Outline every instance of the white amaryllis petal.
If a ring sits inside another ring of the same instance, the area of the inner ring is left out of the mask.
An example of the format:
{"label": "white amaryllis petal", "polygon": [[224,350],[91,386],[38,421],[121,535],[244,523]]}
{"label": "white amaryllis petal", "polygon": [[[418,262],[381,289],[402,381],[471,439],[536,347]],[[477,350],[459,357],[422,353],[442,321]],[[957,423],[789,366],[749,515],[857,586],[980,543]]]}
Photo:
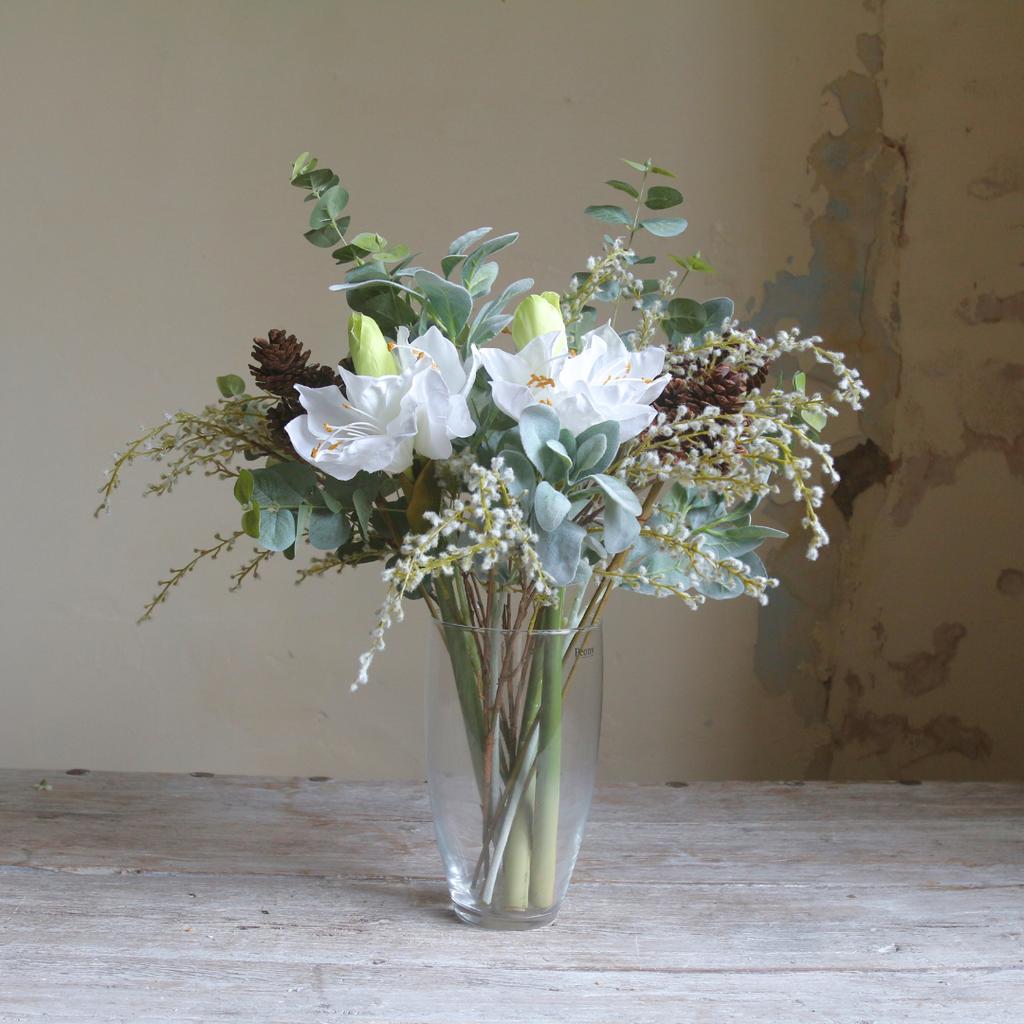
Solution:
{"label": "white amaryllis petal", "polygon": [[483,349],[480,354],[485,367],[492,379],[492,398],[500,409],[517,421],[529,405],[541,403],[551,406],[556,412],[562,425],[576,434],[595,424],[610,420],[618,421],[623,441],[636,436],[654,419],[655,412],[650,404],[663,390],[669,379],[669,375],[659,376],[664,365],[665,350],[657,345],[639,352],[630,352],[610,324],[584,335],[582,350],[574,356],[559,349],[557,332],[537,337],[514,355],[492,347]]}
{"label": "white amaryllis petal", "polygon": [[417,401],[412,392],[413,371],[379,377],[358,376],[341,368],[346,393],[334,385],[322,388],[295,387],[307,415],[293,418],[285,427],[297,455],[339,480],[351,480],[359,471],[399,473],[411,466],[417,429]]}
{"label": "white amaryllis petal", "polygon": [[420,404],[417,451],[429,458],[448,458],[451,454],[451,439],[470,436],[475,432],[476,426],[469,411],[467,400],[480,366],[479,352],[475,347],[469,358],[463,362],[455,345],[436,327],[432,327],[410,343],[407,329],[399,328],[398,339],[392,351],[400,368],[414,368],[416,375],[413,387]]}

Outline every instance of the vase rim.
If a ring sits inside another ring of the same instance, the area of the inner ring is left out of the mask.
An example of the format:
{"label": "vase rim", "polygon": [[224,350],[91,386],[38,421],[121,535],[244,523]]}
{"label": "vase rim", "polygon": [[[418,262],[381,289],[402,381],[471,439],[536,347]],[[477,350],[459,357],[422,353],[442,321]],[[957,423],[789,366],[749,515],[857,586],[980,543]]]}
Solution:
{"label": "vase rim", "polygon": [[600,620],[587,626],[567,627],[555,630],[547,630],[523,628],[519,629],[508,629],[501,627],[479,626],[448,622],[438,619],[431,615],[430,619],[434,626],[459,629],[472,632],[491,632],[505,634],[517,634],[541,636],[571,636],[591,633],[601,630],[604,620]]}

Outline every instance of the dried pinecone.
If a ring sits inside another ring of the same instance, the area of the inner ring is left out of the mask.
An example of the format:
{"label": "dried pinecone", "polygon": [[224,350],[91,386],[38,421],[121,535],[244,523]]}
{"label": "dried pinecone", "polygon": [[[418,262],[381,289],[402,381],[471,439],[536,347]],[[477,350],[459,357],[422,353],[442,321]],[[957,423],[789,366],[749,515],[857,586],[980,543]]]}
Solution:
{"label": "dried pinecone", "polygon": [[266,422],[270,433],[279,446],[284,447],[286,451],[291,449],[291,442],[285,430],[285,425],[297,416],[303,414],[304,410],[297,397],[288,399],[284,399],[266,411]]}
{"label": "dried pinecone", "polygon": [[749,388],[746,374],[738,372],[726,364],[717,364],[709,368],[704,368],[690,377],[674,377],[653,404],[657,411],[674,420],[680,412],[684,417],[700,415],[708,406],[717,406],[723,414],[731,414],[739,411],[745,402]]}
{"label": "dried pinecone", "polygon": [[[758,389],[764,384],[771,366],[771,361],[769,360],[761,367],[752,372],[747,371],[747,392]],[[756,341],[763,346],[766,342],[765,339],[759,335],[755,335]],[[727,341],[733,332],[727,331],[722,334],[723,341]]]}
{"label": "dried pinecone", "polygon": [[309,364],[310,351],[304,351],[294,335],[287,335],[285,330],[270,329],[267,339],[254,338],[252,357],[257,364],[249,367],[257,384],[266,392],[278,396],[281,400],[267,410],[266,419],[271,434],[278,444],[290,450],[290,442],[283,427],[292,419],[304,412],[293,385],[299,384],[309,387],[324,387],[333,384],[343,387],[343,382],[339,375],[329,367],[317,364]]}
{"label": "dried pinecone", "polygon": [[332,368],[316,364],[309,365],[310,350],[304,351],[294,335],[287,335],[284,330],[272,329],[268,332],[268,339],[254,339],[252,357],[258,365],[250,365],[250,369],[258,385],[265,391],[288,400],[295,398],[294,384],[298,383],[310,387],[323,387],[332,384],[342,385],[341,379]]}

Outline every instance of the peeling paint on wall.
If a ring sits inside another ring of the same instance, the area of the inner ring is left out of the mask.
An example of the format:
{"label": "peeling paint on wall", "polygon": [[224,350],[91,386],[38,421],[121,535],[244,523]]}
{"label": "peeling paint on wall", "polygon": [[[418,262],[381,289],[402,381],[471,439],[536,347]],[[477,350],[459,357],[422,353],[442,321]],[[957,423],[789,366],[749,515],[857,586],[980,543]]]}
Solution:
{"label": "peeling paint on wall", "polygon": [[912,696],[921,696],[949,682],[950,667],[962,640],[968,632],[963,623],[953,622],[940,625],[933,632],[933,651],[918,651],[904,659],[888,662],[889,666],[902,676],[900,684],[904,692]]}
{"label": "peeling paint on wall", "polygon": [[[855,48],[863,71],[850,70],[824,87],[838,101],[847,129],[823,134],[808,151],[808,166],[827,198],[809,224],[811,251],[805,272],[779,269],[750,320],[761,335],[796,322],[806,332],[820,335],[860,369],[873,395],[836,449],[841,482],[821,512],[834,542],[816,565],[805,563],[793,505],[775,504],[777,523],[795,534],[775,552],[769,567],[781,584],[759,616],[754,671],[767,694],[786,695],[808,728],[827,729],[829,739],[815,751],[806,769],[809,777],[881,772],[895,778],[928,758],[954,754],[966,762],[985,760],[995,752],[992,696],[1019,683],[1018,663],[991,649],[992,634],[1024,592],[1024,571],[1015,567],[944,582],[941,573],[979,556],[978,535],[957,552],[934,545],[939,536],[948,544],[961,523],[1006,523],[1024,475],[1024,363],[1007,359],[1015,328],[1024,321],[1024,292],[999,275],[998,252],[1020,249],[1015,239],[982,247],[973,293],[937,287],[930,275],[946,281],[953,240],[963,252],[995,222],[993,202],[1017,203],[1024,190],[1024,158],[991,150],[977,159],[982,132],[992,133],[992,115],[984,109],[938,138],[933,103],[962,71],[902,70],[901,91],[889,94],[883,0],[864,4],[878,15],[878,32],[858,35]],[[905,44],[908,26],[955,49],[954,29],[929,22],[926,29],[909,7],[893,6]],[[992,482],[992,517],[977,518],[993,451],[1004,458],[1008,475]],[[887,132],[882,97],[892,94],[900,122],[921,132],[905,140]],[[961,710],[968,680],[985,684],[981,725]],[[932,191],[955,180],[964,136],[972,138],[974,164],[963,169],[957,195]],[[960,96],[985,87],[985,103],[1004,103],[1002,94],[984,74],[964,84]],[[985,46],[978,35],[974,68],[985,68]],[[959,714],[942,713],[945,689]],[[949,490],[937,501],[923,502],[937,488]],[[922,627],[932,643],[919,650]],[[1005,565],[1020,562],[1008,550]]]}
{"label": "peeling paint on wall", "polygon": [[840,477],[840,482],[830,496],[848,523],[852,517],[855,499],[872,485],[878,484],[885,485],[893,471],[893,462],[873,440],[869,439],[847,452],[836,457],[834,461]]}
{"label": "peeling paint on wall", "polygon": [[984,175],[974,180],[969,187],[969,192],[973,197],[984,200],[996,199],[1013,192],[1024,191],[1024,159],[1015,155],[1003,155],[995,161]]}
{"label": "peeling paint on wall", "polygon": [[838,725],[831,728],[830,740],[818,748],[806,770],[809,778],[827,778],[836,755],[851,748],[857,749],[859,759],[875,757],[883,761],[891,777],[904,778],[908,769],[927,758],[942,754],[958,754],[970,760],[982,760],[992,756],[993,742],[984,730],[964,723],[958,716],[946,714],[935,715],[920,726],[914,726],[906,714],[893,712],[881,713],[861,706],[866,694],[866,687],[855,673],[849,672],[846,676],[847,705],[840,718]]}
{"label": "peeling paint on wall", "polygon": [[993,294],[987,294],[976,297],[972,311],[970,298],[961,300],[957,313],[960,319],[971,325],[1003,322],[1007,320],[1024,321],[1024,291],[1003,297]]}
{"label": "peeling paint on wall", "polygon": [[[811,148],[807,164],[828,196],[824,212],[809,223],[812,251],[805,274],[778,271],[775,280],[765,282],[764,300],[750,321],[760,334],[772,333],[782,322],[796,321],[804,332],[823,335],[829,348],[841,349],[869,383],[873,395],[861,416],[864,440],[838,459],[844,482],[832,499],[847,523],[852,519],[858,497],[876,483],[885,485],[892,471],[892,413],[899,390],[901,359],[898,344],[899,304],[897,286],[885,284],[880,269],[905,243],[909,156],[904,142],[885,136],[879,80],[883,70],[884,35],[863,33],[856,39],[858,56],[867,74],[851,70],[824,87],[837,98],[848,128],[840,134],[825,133]],[[776,510],[781,520],[794,519],[792,534],[770,567],[781,583],[759,615],[754,671],[769,694],[791,693],[795,707],[808,723],[822,720],[827,708],[827,673],[816,667],[822,656],[814,639],[815,625],[830,608],[837,567],[834,550],[814,566],[804,560],[798,520],[783,507]],[[822,391],[831,385],[821,377]],[[825,523],[834,535],[836,524]]]}
{"label": "peeling paint on wall", "polygon": [[929,489],[942,486],[953,486],[956,482],[957,467],[968,457],[979,451],[998,451],[1004,455],[1009,473],[1014,476],[1024,477],[1024,432],[1012,439],[979,433],[966,426],[962,432],[963,446],[955,455],[947,455],[927,449],[898,461],[897,495],[890,508],[890,518],[895,526],[904,527],[910,523],[915,509]]}
{"label": "peeling paint on wall", "polygon": [[[879,302],[876,293],[877,263],[884,249],[878,237],[892,234],[897,244],[903,244],[908,161],[904,143],[886,137],[882,130],[882,101],[876,77],[851,71],[825,87],[838,98],[848,129],[838,136],[828,132],[813,145],[808,161],[819,186],[829,193],[825,212],[810,224],[812,253],[806,274],[778,271],[775,281],[765,282],[765,299],[751,323],[761,334],[772,333],[781,321],[796,319],[804,332],[824,335],[830,346],[842,349],[874,384],[874,398],[865,414],[869,433],[884,451],[891,445],[891,402],[899,388],[900,358],[893,321],[898,320],[898,296],[894,294]],[[881,40],[873,52],[880,62]],[[887,316],[877,314],[879,306],[886,308]]]}

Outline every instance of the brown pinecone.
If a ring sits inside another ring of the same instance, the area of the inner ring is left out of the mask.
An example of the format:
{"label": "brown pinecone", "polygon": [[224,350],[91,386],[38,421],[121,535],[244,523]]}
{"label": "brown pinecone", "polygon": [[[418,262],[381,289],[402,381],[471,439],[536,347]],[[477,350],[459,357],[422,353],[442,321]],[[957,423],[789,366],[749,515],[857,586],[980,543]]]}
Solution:
{"label": "brown pinecone", "polygon": [[703,368],[690,377],[674,377],[653,404],[656,409],[674,420],[680,412],[684,416],[698,416],[709,406],[717,406],[723,414],[731,414],[739,411],[745,402],[748,389],[748,377],[725,364],[717,364],[709,368]]}
{"label": "brown pinecone", "polygon": [[304,351],[294,335],[288,335],[284,330],[270,329],[267,339],[254,338],[252,357],[257,364],[249,367],[257,384],[266,392],[278,396],[281,400],[266,411],[267,426],[274,440],[286,450],[291,451],[291,444],[284,428],[289,421],[304,412],[293,385],[298,384],[314,388],[337,385],[343,388],[342,378],[329,367],[317,364],[309,364],[310,351]]}
{"label": "brown pinecone", "polygon": [[[746,386],[748,392],[758,389],[764,384],[771,366],[771,362],[769,359],[763,366],[752,372],[746,370],[747,382]],[[731,331],[727,330],[722,333],[722,340],[727,343],[732,335]],[[759,335],[756,335],[756,339],[760,344],[765,344],[765,339]]]}
{"label": "brown pinecone", "polygon": [[268,409],[266,413],[266,423],[271,435],[277,443],[287,451],[291,449],[291,442],[284,428],[288,422],[305,411],[299,402],[297,396],[295,398],[283,399],[274,406]]}
{"label": "brown pinecone", "polygon": [[257,364],[249,367],[258,385],[266,392],[277,395],[287,401],[295,399],[294,385],[298,383],[310,387],[323,387],[332,384],[341,384],[341,379],[332,368],[316,364],[309,365],[310,350],[304,351],[294,335],[287,335],[284,330],[272,329],[268,332],[268,339],[255,338],[251,356]]}

